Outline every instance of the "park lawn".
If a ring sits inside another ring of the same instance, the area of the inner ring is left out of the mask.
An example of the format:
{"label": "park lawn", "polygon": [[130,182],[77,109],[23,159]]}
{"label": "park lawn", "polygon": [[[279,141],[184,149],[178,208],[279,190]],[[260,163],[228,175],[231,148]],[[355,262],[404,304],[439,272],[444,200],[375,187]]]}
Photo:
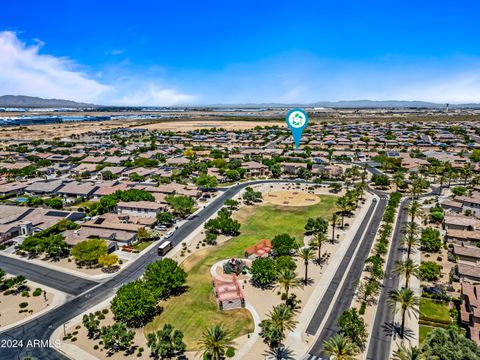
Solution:
{"label": "park lawn", "polygon": [[222,311],[218,310],[213,292],[210,271],[211,266],[221,260],[236,257],[243,257],[246,248],[264,239],[272,239],[276,234],[287,233],[294,236],[299,242],[303,240],[304,226],[308,218],[322,216],[329,219],[334,210],[337,197],[331,196],[321,196],[321,202],[310,206],[302,207],[284,207],[273,205],[258,205],[243,208],[239,210],[241,221],[240,235],[220,245],[201,250],[193,254],[182,263],[188,274],[188,291],[181,295],[162,302],[163,312],[144,328],[146,334],[160,329],[168,322],[185,334],[184,340],[188,350],[199,350],[198,342],[205,328],[216,324],[221,323],[237,337],[254,331],[254,324],[250,312],[245,309]]}
{"label": "park lawn", "polygon": [[427,318],[430,320],[451,321],[451,319],[448,304],[436,301],[426,298],[421,298],[420,303],[420,318]]}
{"label": "park lawn", "polygon": [[419,343],[421,344],[430,332],[435,329],[435,327],[424,325],[419,325]]}

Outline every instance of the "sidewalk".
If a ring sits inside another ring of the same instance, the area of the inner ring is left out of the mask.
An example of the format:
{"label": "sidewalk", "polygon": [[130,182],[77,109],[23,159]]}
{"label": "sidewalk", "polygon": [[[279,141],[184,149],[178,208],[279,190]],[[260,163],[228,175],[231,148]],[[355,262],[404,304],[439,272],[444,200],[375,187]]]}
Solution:
{"label": "sidewalk", "polygon": [[[353,222],[351,227],[347,231],[338,249],[332,257],[323,274],[321,280],[317,283],[315,288],[302,310],[298,320],[298,324],[295,330],[289,333],[285,341],[285,345],[291,348],[294,353],[300,358],[307,353],[310,347],[314,343],[315,337],[308,335],[305,331],[334,275],[335,275],[342,260],[356,233],[360,230],[359,228],[366,214],[374,196],[366,192],[367,199],[365,203],[358,213]],[[323,321],[317,332],[321,331],[323,325]],[[331,311],[329,310],[327,314]]]}

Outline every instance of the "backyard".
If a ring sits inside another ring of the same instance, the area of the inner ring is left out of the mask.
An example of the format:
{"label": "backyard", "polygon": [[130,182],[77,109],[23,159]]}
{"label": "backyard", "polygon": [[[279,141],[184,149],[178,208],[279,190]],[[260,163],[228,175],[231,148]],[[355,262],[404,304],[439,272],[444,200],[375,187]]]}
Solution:
{"label": "backyard", "polygon": [[420,303],[419,339],[420,343],[423,341],[430,331],[431,331],[436,327],[445,327],[452,322],[449,308],[448,303],[437,301],[431,299],[425,298],[421,298]]}
{"label": "backyard", "polygon": [[303,239],[304,227],[308,218],[321,216],[329,219],[334,210],[337,197],[332,196],[321,196],[321,202],[314,205],[301,207],[266,205],[244,207],[234,214],[234,218],[238,219],[241,223],[240,235],[220,245],[201,250],[193,254],[183,262],[183,266],[188,273],[188,291],[161,304],[165,310],[144,328],[146,333],[160,329],[165,323],[169,323],[184,332],[188,350],[198,350],[198,342],[205,328],[214,324],[222,323],[237,337],[253,331],[254,327],[253,320],[250,314],[246,309],[223,311],[218,310],[212,289],[212,282],[210,274],[210,267],[218,261],[234,257],[243,257],[244,249],[264,239],[272,239],[276,234],[287,233],[294,236],[300,243]]}

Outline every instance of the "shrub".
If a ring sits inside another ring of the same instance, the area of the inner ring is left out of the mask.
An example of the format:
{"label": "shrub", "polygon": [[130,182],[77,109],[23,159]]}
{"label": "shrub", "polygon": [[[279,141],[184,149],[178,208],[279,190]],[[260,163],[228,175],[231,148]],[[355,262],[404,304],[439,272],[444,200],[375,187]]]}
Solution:
{"label": "shrub", "polygon": [[29,291],[22,291],[21,294],[22,297],[29,297],[30,296]]}
{"label": "shrub", "polygon": [[107,309],[103,309],[102,312],[104,314],[108,314],[109,310]]}
{"label": "shrub", "polygon": [[22,309],[27,307],[28,306],[28,302],[21,302],[19,305],[20,309],[21,307]]}
{"label": "shrub", "polygon": [[366,303],[364,302],[362,302],[360,307],[359,312],[360,315],[364,315],[366,310]]}
{"label": "shrub", "polygon": [[225,355],[228,358],[233,358],[235,355],[235,349],[231,347],[227,348]]}

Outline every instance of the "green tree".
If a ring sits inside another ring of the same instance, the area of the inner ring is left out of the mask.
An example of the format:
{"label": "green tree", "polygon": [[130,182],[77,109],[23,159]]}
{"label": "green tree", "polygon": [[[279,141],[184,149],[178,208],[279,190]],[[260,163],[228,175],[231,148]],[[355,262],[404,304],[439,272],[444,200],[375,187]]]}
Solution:
{"label": "green tree", "polygon": [[75,245],[71,250],[71,255],[79,262],[92,265],[97,263],[99,258],[103,255],[107,254],[107,245],[105,240],[97,239],[93,239],[89,240],[85,240]]}
{"label": "green tree", "polygon": [[419,269],[419,275],[422,280],[434,281],[439,279],[440,275],[440,271],[441,269],[440,265],[433,261],[426,261],[421,263],[421,265]]}
{"label": "green tree", "polygon": [[274,237],[271,242],[272,244],[272,249],[275,255],[276,256],[289,255],[297,248],[297,244],[295,238],[287,234],[279,234]]}
{"label": "green tree", "polygon": [[323,343],[324,353],[328,356],[333,360],[354,360],[356,355],[355,346],[346,338],[338,334]]}
{"label": "green tree", "polygon": [[445,329],[441,328],[436,328],[428,334],[422,343],[421,352],[425,359],[446,360],[475,360],[480,358],[480,348],[472,341],[468,339],[454,326],[451,326]]}
{"label": "green tree", "polygon": [[48,207],[55,209],[62,209],[63,207],[63,200],[60,198],[52,198],[44,201],[45,205]]}
{"label": "green tree", "polygon": [[58,260],[68,255],[69,251],[68,246],[61,235],[51,235],[42,239],[41,244],[41,251],[46,253],[48,257],[57,261]]}
{"label": "green tree", "polygon": [[338,321],[339,329],[340,327],[339,333],[346,338],[353,344],[354,344],[359,351],[363,352],[365,348],[367,342],[368,336],[365,323],[362,317],[360,316],[355,308],[351,308],[343,312]]}
{"label": "green tree", "polygon": [[299,258],[303,260],[305,268],[304,280],[304,284],[307,284],[308,280],[308,266],[309,262],[313,260],[315,257],[314,250],[310,247],[304,247],[300,249],[299,248],[298,254]]}
{"label": "green tree", "polygon": [[388,177],[389,176],[378,174],[373,174],[371,179],[375,186],[380,186],[378,187],[386,188],[390,185],[390,181]]}
{"label": "green tree", "polygon": [[253,261],[251,267],[250,272],[252,276],[252,282],[258,286],[263,287],[267,286],[271,284],[275,281],[277,276],[276,265],[275,261],[269,257],[264,258],[258,258]]}
{"label": "green tree", "polygon": [[400,275],[405,277],[405,288],[408,288],[410,276],[420,277],[419,276],[419,266],[412,261],[411,259],[408,259],[404,261],[397,261],[395,264],[394,268],[394,272],[395,272]]}
{"label": "green tree", "polygon": [[313,246],[317,248],[318,252],[318,264],[320,264],[321,266],[322,254],[321,252],[323,244],[325,244],[329,241],[324,233],[317,233],[310,242],[310,246]]}
{"label": "green tree", "polygon": [[226,201],[225,199],[224,205],[228,207],[230,211],[232,211],[236,209],[239,205],[239,202],[237,200],[231,199],[227,199]]}
{"label": "green tree", "polygon": [[87,336],[91,339],[97,339],[100,334],[100,327],[99,329],[100,320],[95,317],[97,316],[93,313],[88,313],[90,314],[85,314],[82,319],[82,322],[87,331]]}
{"label": "green tree", "polygon": [[165,197],[168,204],[169,204],[174,211],[176,213],[182,217],[184,217],[192,213],[195,202],[193,199],[188,196],[181,195],[175,196],[177,195],[169,195]]}
{"label": "green tree", "polygon": [[215,187],[219,184],[215,176],[210,176],[206,174],[200,174],[198,178],[195,180],[195,184],[199,187],[201,187],[205,189],[210,189]]}
{"label": "green tree", "polygon": [[397,350],[394,351],[393,355],[392,360],[427,360],[423,355],[418,347],[415,346],[407,348],[404,344],[400,344]]}
{"label": "green tree", "polygon": [[101,332],[101,338],[103,342],[105,349],[109,350],[109,353],[114,353],[122,350],[126,350],[130,348],[135,335],[135,332],[127,329],[127,326],[123,323],[114,323],[113,325],[102,327]]}
{"label": "green tree", "polygon": [[406,315],[414,314],[418,313],[419,299],[414,295],[413,290],[406,288],[399,290],[393,290],[389,292],[389,297],[387,300],[392,307],[395,312],[396,303],[400,304],[400,309],[402,318],[401,327],[401,331],[400,336],[403,340],[404,335],[405,321]]}
{"label": "green tree", "polygon": [[167,211],[163,211],[163,212],[158,213],[156,217],[159,224],[171,224],[175,218],[173,214]]}
{"label": "green tree", "polygon": [[286,301],[289,299],[289,290],[292,288],[296,288],[301,286],[300,282],[297,278],[297,276],[295,272],[289,269],[283,269],[279,271],[278,270],[277,277],[278,287],[279,287],[284,290],[284,297]]}
{"label": "green tree", "polygon": [[344,219],[347,214],[352,210],[352,205],[350,200],[345,196],[338,198],[337,203],[336,203],[340,211],[341,217],[341,222],[342,230],[344,227]]}
{"label": "green tree", "polygon": [[247,204],[251,204],[255,202],[260,202],[263,197],[261,192],[255,191],[250,187],[246,187],[243,195],[242,198],[246,203]]}
{"label": "green tree", "polygon": [[226,330],[223,325],[216,324],[212,327],[205,330],[202,335],[202,339],[200,343],[204,356],[208,356],[212,360],[219,360],[223,358],[225,354],[226,348],[233,347],[233,337],[230,331]]}
{"label": "green tree", "polygon": [[144,275],[146,286],[159,298],[167,298],[172,295],[177,293],[182,290],[187,278],[187,274],[182,268],[178,266],[177,262],[169,258],[165,258],[152,263],[147,266]]}
{"label": "green tree", "polygon": [[288,347],[280,346],[282,347],[276,347],[272,349],[269,349],[266,353],[265,352],[266,360],[294,360],[296,359],[292,350]]}
{"label": "green tree", "polygon": [[116,320],[121,321],[132,327],[140,327],[146,324],[153,316],[156,312],[158,299],[152,291],[146,286],[144,282],[140,280],[137,280],[121,286],[117,292],[111,303],[111,308]]}
{"label": "green tree", "polygon": [[318,233],[322,233],[326,234],[329,225],[327,220],[321,217],[316,217],[318,218],[308,218],[305,227],[306,232],[308,233],[312,233],[316,234]]}
{"label": "green tree", "polygon": [[175,330],[171,324],[165,324],[161,330],[154,333],[149,333],[147,336],[147,344],[151,350],[151,354],[154,359],[170,359],[179,354],[185,352],[186,346],[183,340],[184,334],[179,330]]}
{"label": "green tree", "polygon": [[294,313],[291,308],[284,304],[279,304],[272,309],[268,314],[267,319],[263,320],[260,324],[261,329],[261,335],[269,344],[271,348],[278,347],[285,338],[287,331],[292,331],[295,329],[297,322],[294,318]]}
{"label": "green tree", "polygon": [[442,245],[442,241],[440,237],[440,233],[438,230],[431,227],[427,227],[422,230],[420,241],[423,250],[427,251],[428,252],[438,252],[440,249]]}

